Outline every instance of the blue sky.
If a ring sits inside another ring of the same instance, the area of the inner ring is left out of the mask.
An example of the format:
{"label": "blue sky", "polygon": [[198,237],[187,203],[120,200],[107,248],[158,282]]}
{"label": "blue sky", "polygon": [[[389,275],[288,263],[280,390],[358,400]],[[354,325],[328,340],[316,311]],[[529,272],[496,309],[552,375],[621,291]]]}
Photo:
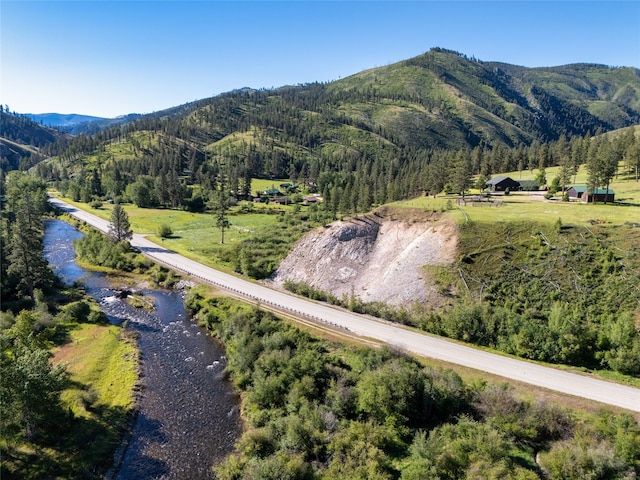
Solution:
{"label": "blue sky", "polygon": [[281,1],[70,1],[0,0],[0,103],[19,113],[74,113],[110,117],[126,114],[153,112],[242,87],[267,88],[318,81],[326,82],[416,56],[436,46],[450,49],[487,61],[498,61],[531,67],[552,66],[583,62],[640,68],[640,1],[419,1]]}

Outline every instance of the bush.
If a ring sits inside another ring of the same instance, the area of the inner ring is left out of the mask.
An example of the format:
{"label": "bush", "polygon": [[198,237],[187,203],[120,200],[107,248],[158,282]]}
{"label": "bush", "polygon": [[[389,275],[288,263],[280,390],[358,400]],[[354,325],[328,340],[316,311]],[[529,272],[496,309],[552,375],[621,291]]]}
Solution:
{"label": "bush", "polygon": [[172,236],[173,234],[171,227],[165,224],[161,224],[157,231],[158,236],[162,238],[168,238]]}
{"label": "bush", "polygon": [[95,231],[91,231],[84,237],[74,242],[74,247],[79,258],[91,264],[125,271],[134,271],[134,265],[130,251],[130,246],[128,242],[122,242],[116,243],[109,238],[100,233]]}

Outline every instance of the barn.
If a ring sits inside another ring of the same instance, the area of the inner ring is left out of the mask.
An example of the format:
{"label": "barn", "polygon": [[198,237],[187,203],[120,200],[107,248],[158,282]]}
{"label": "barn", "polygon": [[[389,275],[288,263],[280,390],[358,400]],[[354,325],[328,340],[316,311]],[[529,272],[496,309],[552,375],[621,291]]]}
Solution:
{"label": "barn", "polygon": [[509,191],[516,191],[520,189],[520,183],[514,180],[509,177],[503,176],[497,176],[486,182],[486,186],[488,190],[493,191],[505,191],[509,188]]}
{"label": "barn", "polygon": [[600,202],[604,203],[611,202],[615,202],[615,192],[611,189],[597,189],[594,191],[587,190],[581,195],[581,200],[586,203],[593,202],[593,203]]}
{"label": "barn", "polygon": [[588,186],[572,186],[567,191],[568,199],[575,199],[586,203],[593,202],[615,202],[615,192],[611,189],[597,189],[594,191],[590,190]]}

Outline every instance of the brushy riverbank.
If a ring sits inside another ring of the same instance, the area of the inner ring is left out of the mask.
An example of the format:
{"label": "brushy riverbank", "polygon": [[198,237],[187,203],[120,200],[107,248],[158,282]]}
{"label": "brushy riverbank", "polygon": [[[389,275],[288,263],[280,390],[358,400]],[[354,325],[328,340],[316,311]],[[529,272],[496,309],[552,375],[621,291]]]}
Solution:
{"label": "brushy riverbank", "polygon": [[[109,324],[95,301],[78,295],[76,289],[56,293],[54,303],[39,302],[32,310],[23,310],[16,315],[5,311],[2,316],[3,328],[1,332],[3,351],[2,374],[3,392],[2,479],[25,479],[56,478],[75,479],[100,478],[112,466],[113,454],[134,417],[139,375],[139,359],[135,335],[123,327]],[[24,388],[15,388],[24,381]]]}
{"label": "brushy riverbank", "polygon": [[185,302],[196,318],[227,346],[226,373],[240,392],[246,428],[232,455],[215,469],[220,480],[244,478],[359,479],[480,478],[558,479],[563,478],[633,478],[640,473],[640,428],[631,414],[604,410],[594,414],[530,397],[519,397],[507,384],[467,383],[451,369],[426,366],[404,354],[388,350],[350,346],[319,339],[259,308],[247,306],[225,297],[212,297],[195,288]]}

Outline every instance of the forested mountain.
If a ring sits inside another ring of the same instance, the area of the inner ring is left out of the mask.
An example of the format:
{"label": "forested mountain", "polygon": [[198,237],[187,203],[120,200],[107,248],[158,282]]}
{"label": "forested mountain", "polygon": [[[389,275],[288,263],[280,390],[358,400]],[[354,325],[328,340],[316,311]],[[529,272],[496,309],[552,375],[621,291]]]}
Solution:
{"label": "forested mountain", "polygon": [[606,131],[640,122],[640,73],[637,69],[578,64],[551,68],[527,68],[492,62],[482,62],[448,50],[435,49],[420,56],[389,66],[365,71],[329,85],[328,89],[336,94],[341,92],[349,97],[341,106],[341,110],[351,112],[350,116],[384,124],[415,146],[458,148],[465,146],[473,147],[481,143],[502,143],[509,146],[556,140],[563,134],[567,137],[595,132],[599,128]]}
{"label": "forested mountain", "polygon": [[46,157],[46,149],[66,137],[60,131],[34,122],[27,115],[19,115],[8,111],[0,105],[0,169],[4,171],[19,169],[27,169]]}
{"label": "forested mountain", "polygon": [[[372,205],[429,191],[439,192],[448,184],[456,192],[471,174],[489,175],[502,171],[556,165],[569,155],[576,164],[585,163],[587,150],[568,141],[640,123],[640,70],[581,64],[535,69],[473,59],[452,51],[436,48],[422,55],[392,65],[368,70],[332,83],[291,86],[270,90],[242,89],[141,117],[135,121],[102,131],[92,136],[83,135],[56,148],[57,159],[39,167],[38,173],[47,180],[74,179],[82,198],[124,195],[127,185],[137,182],[156,185],[156,198],[141,203],[149,205],[185,206],[183,200],[194,191],[181,191],[184,177],[207,192],[216,189],[223,178],[233,195],[245,196],[250,193],[251,177],[287,178],[315,188],[341,212],[364,211]],[[174,189],[173,200],[166,191]]]}

